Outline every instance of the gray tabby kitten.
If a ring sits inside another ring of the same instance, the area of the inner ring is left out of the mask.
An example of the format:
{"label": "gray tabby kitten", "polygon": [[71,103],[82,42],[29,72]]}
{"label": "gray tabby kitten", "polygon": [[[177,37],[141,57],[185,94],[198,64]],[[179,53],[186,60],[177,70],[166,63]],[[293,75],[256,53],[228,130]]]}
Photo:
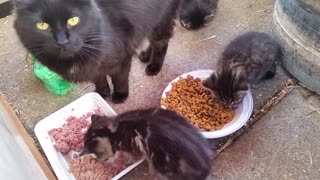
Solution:
{"label": "gray tabby kitten", "polygon": [[276,60],[281,57],[281,52],[280,45],[267,34],[258,32],[247,32],[231,41],[226,47],[221,57],[219,58],[217,71],[212,74],[203,84],[204,87],[209,90],[225,105],[230,107],[231,106],[239,104],[245,95],[249,88],[249,84],[258,82],[260,80],[274,77],[276,70]]}

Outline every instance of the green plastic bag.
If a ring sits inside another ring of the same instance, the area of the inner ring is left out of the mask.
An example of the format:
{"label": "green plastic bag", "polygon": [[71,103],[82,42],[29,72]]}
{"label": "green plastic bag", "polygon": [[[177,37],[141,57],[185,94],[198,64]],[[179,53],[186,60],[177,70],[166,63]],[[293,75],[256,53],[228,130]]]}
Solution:
{"label": "green plastic bag", "polygon": [[28,58],[31,62],[32,65],[33,63],[33,70],[36,76],[43,82],[45,86],[49,91],[54,93],[58,95],[64,95],[68,93],[68,92],[76,87],[76,84],[66,81],[59,75],[49,69],[45,66],[40,63],[36,58],[31,55],[29,55]]}

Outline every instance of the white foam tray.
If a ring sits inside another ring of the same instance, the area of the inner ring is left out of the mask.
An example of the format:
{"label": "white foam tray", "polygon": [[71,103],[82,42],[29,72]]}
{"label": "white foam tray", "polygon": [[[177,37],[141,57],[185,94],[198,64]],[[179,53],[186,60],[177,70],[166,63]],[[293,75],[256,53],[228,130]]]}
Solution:
{"label": "white foam tray", "polygon": [[[69,167],[67,161],[61,153],[57,152],[53,145],[54,144],[49,135],[48,131],[54,128],[58,128],[65,124],[66,120],[69,116],[74,116],[79,117],[84,114],[88,112],[94,112],[95,109],[99,108],[103,114],[113,116],[117,114],[114,111],[106,102],[101,96],[96,93],[91,92],[83,96],[54,113],[37,123],[34,130],[42,148],[48,159],[58,179],[63,180],[75,180],[73,174],[68,171]],[[129,172],[141,163],[145,159],[142,159],[137,162],[131,165],[127,168],[111,179],[113,180],[117,180]]]}
{"label": "white foam tray", "polygon": [[[249,119],[253,111],[253,99],[250,90],[248,90],[242,101],[237,107],[235,110],[235,116],[232,121],[224,125],[224,127],[219,130],[211,131],[210,132],[206,131],[201,131],[202,134],[205,138],[210,139],[219,138],[227,136],[235,132],[245,125]],[[186,78],[189,75],[204,80],[210,77],[210,75],[215,71],[211,70],[198,70],[194,71],[188,72],[179,76],[170,82],[163,92],[162,94],[162,98],[166,98],[166,93],[170,91],[173,83],[178,81],[180,77]],[[164,109],[166,109],[166,107],[162,105],[160,106]]]}

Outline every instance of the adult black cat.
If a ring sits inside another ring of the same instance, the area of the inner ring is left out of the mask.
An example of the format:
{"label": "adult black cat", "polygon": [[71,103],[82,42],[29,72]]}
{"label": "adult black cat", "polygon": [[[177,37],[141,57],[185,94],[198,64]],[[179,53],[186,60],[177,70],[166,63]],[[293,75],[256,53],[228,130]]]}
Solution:
{"label": "adult black cat", "polygon": [[168,42],[172,35],[174,22],[173,21],[179,6],[180,0],[167,0],[163,1],[155,0],[46,0],[11,0],[15,3],[17,17],[15,23],[15,28],[20,39],[23,44],[40,62],[59,74],[68,81],[75,82],[94,82],[97,92],[104,97],[110,96],[110,90],[106,76],[111,77],[114,88],[112,95],[112,102],[123,102],[129,94],[128,87],[128,79],[132,57],[135,53],[137,48],[145,38],[149,38],[150,44],[146,51],[142,52],[139,56],[140,60],[148,63],[146,70],[147,75],[156,75],[161,69],[168,46]]}

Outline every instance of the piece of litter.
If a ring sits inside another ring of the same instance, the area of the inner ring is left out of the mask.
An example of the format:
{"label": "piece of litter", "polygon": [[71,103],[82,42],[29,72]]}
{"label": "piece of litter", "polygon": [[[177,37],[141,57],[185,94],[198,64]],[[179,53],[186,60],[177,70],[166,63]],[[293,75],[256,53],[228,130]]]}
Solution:
{"label": "piece of litter", "polygon": [[216,37],[216,35],[214,35],[212,36],[198,41],[192,42],[192,44],[195,44],[205,41],[212,39]]}
{"label": "piece of litter", "polygon": [[3,56],[4,56],[10,53],[11,52],[6,52],[1,54],[0,53],[0,57]]}
{"label": "piece of litter", "polygon": [[308,115],[309,116],[313,113],[315,112],[319,114],[320,114],[320,110],[319,110],[316,108],[310,105],[309,106],[309,107],[312,111],[309,112]]}
{"label": "piece of litter", "polygon": [[24,59],[20,60],[20,61],[16,63],[16,66],[24,62],[26,60]]}
{"label": "piece of litter", "polygon": [[310,162],[311,167],[313,163],[313,162],[311,153],[312,152],[308,151]]}
{"label": "piece of litter", "polygon": [[262,12],[266,12],[268,10],[260,10],[255,12],[259,13]]}
{"label": "piece of litter", "polygon": [[229,30],[228,29],[221,26],[217,26],[220,28],[225,30]]}
{"label": "piece of litter", "polygon": [[15,113],[18,115],[20,115],[21,114],[19,110],[18,109],[14,109]]}

